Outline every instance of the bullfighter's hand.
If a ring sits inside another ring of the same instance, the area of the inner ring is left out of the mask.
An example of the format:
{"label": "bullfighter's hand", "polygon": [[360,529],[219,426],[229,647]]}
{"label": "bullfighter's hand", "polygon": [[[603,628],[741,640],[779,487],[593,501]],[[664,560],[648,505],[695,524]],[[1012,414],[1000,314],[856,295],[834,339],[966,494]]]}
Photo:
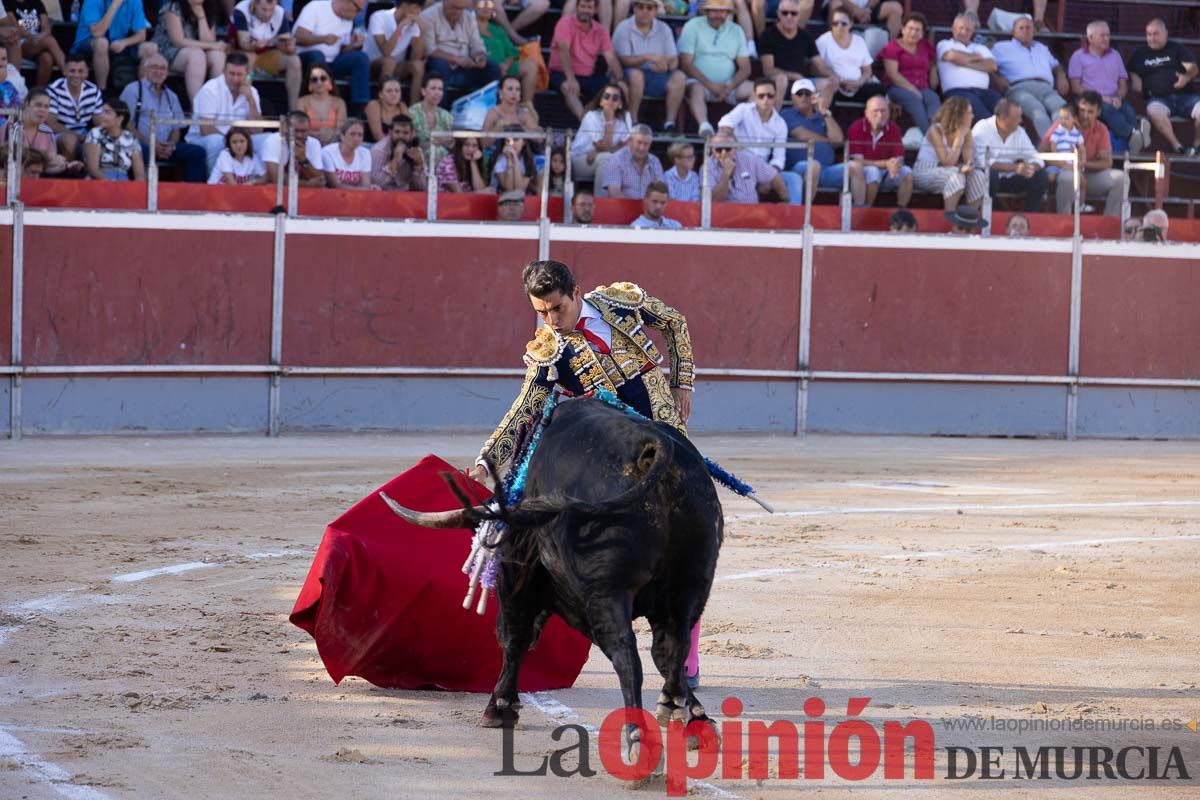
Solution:
{"label": "bullfighter's hand", "polygon": [[681,388],[672,388],[671,392],[677,412],[682,422],[686,424],[690,415],[692,398],[692,392]]}

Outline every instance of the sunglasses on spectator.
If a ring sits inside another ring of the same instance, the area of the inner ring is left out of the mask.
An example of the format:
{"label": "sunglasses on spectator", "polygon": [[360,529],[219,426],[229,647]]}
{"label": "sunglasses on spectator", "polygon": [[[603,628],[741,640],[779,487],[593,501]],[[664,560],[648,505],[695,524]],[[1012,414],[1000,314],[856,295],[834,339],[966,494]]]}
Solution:
{"label": "sunglasses on spectator", "polygon": [[836,20],[832,22],[832,26],[839,27],[848,27],[851,23],[847,20]]}
{"label": "sunglasses on spectator", "polygon": [[774,93],[767,94],[763,93],[761,94],[756,94],[756,98],[761,99],[774,99],[777,95]]}
{"label": "sunglasses on spectator", "polygon": [[797,96],[809,96],[813,94],[812,90],[802,89],[793,93]]}
{"label": "sunglasses on spectator", "polygon": [[795,16],[799,16],[799,12],[791,10],[777,10],[777,16],[782,16],[786,17]]}
{"label": "sunglasses on spectator", "polygon": [[723,147],[713,147],[714,152],[719,154],[729,152],[732,148],[727,146]]}
{"label": "sunglasses on spectator", "polygon": [[614,100],[621,101],[621,95],[617,93],[606,92],[602,94],[602,100]]}
{"label": "sunglasses on spectator", "polygon": [[310,78],[309,83],[323,83],[329,81],[328,76],[320,75],[311,75]]}

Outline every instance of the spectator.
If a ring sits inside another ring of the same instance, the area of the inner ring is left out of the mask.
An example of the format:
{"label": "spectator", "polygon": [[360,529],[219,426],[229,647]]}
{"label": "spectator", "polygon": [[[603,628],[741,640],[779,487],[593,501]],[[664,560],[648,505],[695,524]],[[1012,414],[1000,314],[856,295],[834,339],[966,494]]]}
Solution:
{"label": "spectator", "polygon": [[759,39],[759,55],[760,61],[765,54],[763,47],[763,38],[767,30],[766,21],[769,12],[773,7],[777,21],[781,16],[780,9],[785,7],[785,3],[790,3],[796,7],[795,23],[799,29],[803,30],[810,20],[814,10],[814,0],[751,0],[751,11],[753,22],[753,28]]}
{"label": "spectator", "polygon": [[916,127],[924,134],[941,105],[941,100],[934,88],[937,84],[936,51],[927,38],[927,21],[924,15],[918,12],[905,14],[901,37],[893,40],[884,47],[879,56],[884,65],[885,83],[889,85],[887,97],[901,106],[909,116]]}
{"label": "spectator", "polygon": [[374,144],[370,149],[372,183],[383,190],[400,191],[424,191],[427,187],[426,167],[421,149],[414,145],[414,131],[411,118],[403,114],[392,117],[387,137]]}
{"label": "spectator", "polygon": [[324,187],[325,181],[320,141],[310,135],[310,121],[305,113],[293,110],[285,118],[283,128],[264,137],[260,151],[268,183],[276,183],[279,179],[278,169],[287,167],[290,156],[285,144],[289,129],[294,138],[291,154],[296,157],[296,174],[299,186],[308,187]]}
{"label": "spectator", "polygon": [[25,150],[22,160],[22,178],[41,178],[48,167],[48,160],[46,155],[42,151],[34,149]]}
{"label": "spectator", "polygon": [[979,210],[969,205],[960,205],[954,211],[944,211],[945,218],[952,224],[951,235],[972,236],[980,232],[988,225],[980,216]]}
{"label": "spectator", "polygon": [[546,181],[549,181],[548,196],[563,196],[565,192],[566,168],[566,159],[565,150],[554,147],[539,179],[539,186],[544,186]]}
{"label": "spectator", "polygon": [[1169,224],[1169,217],[1163,209],[1152,209],[1143,216],[1139,233],[1142,241],[1166,243]]}
{"label": "spectator", "polygon": [[664,132],[674,132],[685,89],[685,75],[678,69],[679,59],[673,31],[656,16],[663,8],[662,0],[633,0],[634,15],[621,21],[616,27],[613,37],[613,46],[629,87],[630,112],[634,120],[638,119],[641,101],[644,96],[665,97],[666,102]]}
{"label": "spectator", "polygon": [[928,131],[919,151],[915,165],[913,182],[917,191],[942,194],[945,211],[952,211],[959,206],[965,193],[965,203],[978,208],[987,189],[987,181],[983,172],[975,167],[974,144],[972,134],[973,114],[970,104],[962,97],[951,97],[942,105]]}
{"label": "spectator", "polygon": [[[529,27],[544,15],[550,7],[550,0],[519,0],[521,10],[513,20],[509,21],[506,14],[503,3],[499,4],[497,18],[501,20],[500,24],[508,34],[513,43],[519,47],[529,42],[517,33]],[[563,13],[567,13],[564,5]]]}
{"label": "spectator", "polygon": [[501,78],[499,65],[488,58],[487,50],[480,35],[474,14],[469,12],[472,0],[444,0],[426,8],[421,14],[422,28],[428,39],[425,43],[427,73],[441,76],[446,87],[469,91]]}
{"label": "spectator", "polygon": [[688,142],[674,142],[668,149],[667,154],[673,166],[664,175],[670,199],[685,202],[699,202],[701,189],[700,178],[694,168],[696,159],[694,147]]}
{"label": "spectator", "polygon": [[184,119],[184,114],[179,97],[165,84],[168,73],[167,61],[159,52],[147,57],[143,62],[144,78],[127,85],[120,98],[132,112],[131,130],[141,145],[143,161],[148,164],[152,114],[159,120],[155,137],[155,163],[183,166],[185,182],[202,183],[207,179],[205,150],[201,147],[181,140],[187,125],[166,123],[161,120]]}
{"label": "spectator", "polygon": [[708,119],[706,102],[722,102],[733,104],[750,96],[754,90],[750,80],[751,68],[744,35],[741,29],[728,19],[733,6],[732,0],[703,0],[701,8],[705,16],[691,19],[683,26],[678,43],[681,69],[688,78],[686,82],[689,106],[699,125],[699,135],[712,135],[713,129]]}
{"label": "spectator", "polygon": [[362,146],[366,127],[361,120],[351,118],[344,121],[340,128],[340,140],[322,147],[322,159],[328,187],[360,191],[377,191],[380,187],[373,184],[371,176],[371,157],[369,151]]}
{"label": "spectator", "polygon": [[[1044,18],[1048,0],[1032,0],[1032,16],[1035,28],[1040,33],[1046,33],[1051,31]],[[980,20],[979,12],[980,0],[963,0],[963,12],[973,16],[976,21]],[[999,4],[995,4],[992,14],[989,18],[989,22],[993,27],[999,24],[995,12],[1004,10],[999,8]],[[1031,4],[1022,2],[1017,9],[1023,11]]]}
{"label": "spectator", "polygon": [[504,192],[498,199],[497,208],[497,220],[502,221],[517,222],[521,221],[524,215],[524,204],[525,192],[518,190]]}
{"label": "spectator", "polygon": [[705,168],[709,170],[709,183],[713,200],[719,202],[758,203],[760,193],[764,194],[773,191],[782,202],[791,202],[787,186],[778,171],[761,159],[731,145],[736,142],[736,137],[731,133],[720,131],[712,138],[712,157]]}
{"label": "spectator", "polygon": [[[1188,90],[1199,72],[1195,55],[1185,47],[1169,40],[1165,23],[1160,19],[1153,19],[1146,26],[1147,45],[1138,47],[1131,56],[1128,64],[1134,90],[1142,93],[1146,103],[1146,113],[1155,127],[1168,141],[1173,151],[1178,154],[1196,155],[1200,145],[1200,96]],[[1186,149],[1175,134],[1171,121],[1172,116],[1191,118],[1195,128],[1192,146]]]}
{"label": "spectator", "polygon": [[392,119],[398,114],[408,114],[408,106],[403,102],[402,84],[398,78],[391,77],[381,81],[378,96],[367,104],[365,111],[366,119],[369,131],[374,141],[380,141],[385,138]]}
{"label": "spectator", "polygon": [[0,47],[0,108],[19,108],[28,93],[28,89],[18,67],[14,66],[10,69],[6,48]]}
{"label": "spectator", "polygon": [[992,115],[1001,96],[989,87],[991,75],[996,72],[996,63],[991,52],[986,46],[973,42],[976,26],[973,16],[961,14],[956,16],[952,24],[952,38],[940,41],[936,48],[939,77],[943,98],[959,96],[970,102],[975,120],[982,120]]}
{"label": "spectator", "polygon": [[82,139],[88,132],[94,117],[99,114],[103,106],[103,99],[99,87],[88,79],[88,66],[83,57],[73,53],[67,60],[67,69],[63,76],[51,83],[48,89],[51,100],[51,115],[47,123],[55,132],[59,151],[69,160],[77,156]]}
{"label": "spectator", "polygon": [[594,212],[594,198],[592,193],[586,189],[577,189],[574,194],[571,205],[572,213],[572,221],[577,224],[587,225],[592,223]]}
{"label": "spectator", "polygon": [[914,215],[906,209],[899,209],[891,215],[889,223],[889,232],[894,233],[914,233],[918,231],[918,224]]}
{"label": "spectator", "polygon": [[475,0],[475,12],[480,34],[490,59],[499,65],[501,76],[516,78],[520,88],[518,99],[527,105],[529,110],[533,112],[533,100],[537,90],[540,69],[537,62],[532,59],[522,59],[519,50],[508,33],[494,18],[496,11],[496,0]]}
{"label": "spectator", "polygon": [[644,195],[643,213],[630,224],[632,228],[650,228],[679,229],[683,226],[678,221],[664,216],[669,198],[668,186],[660,181],[654,181],[647,185]]}
{"label": "spectator", "polygon": [[844,133],[830,111],[821,105],[822,99],[818,94],[814,82],[806,78],[800,78],[794,82],[791,88],[791,104],[781,113],[792,140],[814,143],[813,160],[809,162],[807,150],[789,149],[785,157],[785,170],[804,176],[809,186],[842,190],[845,167],[844,163],[835,163],[834,147],[844,143]]}
{"label": "spectator", "polygon": [[217,0],[170,0],[160,11],[152,40],[174,73],[183,75],[189,101],[193,101],[206,79],[214,79],[222,75],[228,44],[217,37],[225,32],[221,27],[224,15],[223,5]]}
{"label": "spectator", "polygon": [[[610,75],[613,82],[620,83],[622,71],[606,27],[595,21],[596,0],[579,0],[574,15],[564,15],[555,26],[550,55],[550,88],[561,93],[568,108],[580,120],[584,114],[584,103],[606,88]],[[608,74],[597,68],[601,59],[606,66]]]}
{"label": "spectator", "polygon": [[[1086,91],[1094,91],[1101,95],[1103,102],[1101,119],[1116,139],[1123,142],[1131,142],[1131,151],[1135,142],[1130,141],[1137,125],[1137,115],[1132,105],[1125,99],[1128,89],[1128,74],[1119,53],[1110,46],[1111,39],[1108,23],[1102,20],[1090,22],[1086,29],[1086,44],[1071,55],[1068,66],[1071,93],[1078,97]],[[1148,143],[1139,130],[1135,155]]]}
{"label": "spectator", "polygon": [[128,107],[121,101],[115,100],[104,104],[95,119],[97,126],[88,132],[84,145],[84,157],[89,178],[100,180],[129,181],[131,169],[135,181],[145,181],[145,173],[141,150],[132,132],[124,129],[130,115]]}
{"label": "spectator", "polygon": [[[523,138],[509,136],[497,141],[490,161],[491,185],[498,193],[519,190],[528,193],[535,187],[536,168],[531,149]],[[520,126],[510,126],[505,130],[510,133],[521,132]]]}
{"label": "spectator", "polygon": [[[1077,106],[1078,130],[1081,134],[1083,153],[1083,179],[1081,183],[1081,201],[1085,202],[1089,198],[1104,198],[1103,215],[1116,216],[1120,214],[1128,177],[1124,171],[1113,168],[1113,155],[1108,128],[1098,119],[1103,101],[1100,95],[1092,91],[1086,91],[1079,100]],[[1056,187],[1056,208],[1059,213],[1070,213],[1072,206],[1073,192],[1072,170],[1064,168],[1057,178]],[[1052,143],[1055,139],[1055,133],[1064,124],[1062,119],[1047,132],[1043,144]]]}
{"label": "spectator", "polygon": [[852,102],[864,102],[872,97],[884,94],[887,89],[872,76],[872,64],[874,59],[861,35],[852,32],[850,14],[843,5],[834,6],[830,14],[830,30],[820,36],[816,42],[819,54],[830,73],[820,88],[824,108],[831,108],[835,93]]}
{"label": "spectator", "polygon": [[[368,0],[313,0],[304,6],[295,22],[294,30],[302,63],[307,68],[320,63],[328,64],[329,72],[336,78],[347,78],[350,83],[350,111],[357,113],[370,99],[370,59],[363,50],[366,36],[354,30],[355,19],[365,6]],[[461,3],[467,0],[454,0]]]}
{"label": "spectator", "polygon": [[642,123],[633,128],[627,144],[606,161],[596,183],[596,197],[635,198],[644,197],[646,188],[650,183],[663,181],[662,164],[657,157],[649,154],[653,135],[650,128]]}
{"label": "spectator", "polygon": [[410,78],[412,103],[418,102],[418,92],[425,69],[424,41],[421,37],[420,15],[422,8],[421,0],[397,0],[394,8],[384,8],[371,14],[364,49],[370,62],[372,71],[377,74],[381,83],[393,79]]}
{"label": "spectator", "polygon": [[1022,112],[1020,106],[1011,100],[1005,99],[997,103],[995,116],[975,122],[972,132],[976,168],[987,171],[990,166],[989,191],[993,197],[1002,192],[1018,194],[1024,196],[1024,210],[1028,212],[1041,212],[1048,185],[1048,177],[1044,169],[1044,164],[1022,126]]}
{"label": "spectator", "polygon": [[496,105],[489,109],[484,119],[483,126],[484,131],[500,130],[512,126],[528,132],[540,131],[537,112],[531,106],[521,102],[522,86],[519,77],[507,76],[501,80],[497,95],[498,101]]}
{"label": "spectator", "polygon": [[[119,58],[135,65],[138,61],[156,50],[155,45],[146,41],[150,26],[145,16],[142,3],[137,0],[83,0],[80,8],[75,40],[69,54],[85,59],[91,57],[98,87],[107,87],[112,59]],[[19,65],[19,58],[15,59],[10,47],[10,59]]]}
{"label": "spectator", "polygon": [[[248,57],[243,53],[234,52],[227,57],[222,75],[210,80],[203,85],[193,101],[193,117],[198,120],[216,120],[229,123],[261,119],[259,95],[247,80],[248,68]],[[224,145],[224,137],[230,128],[230,124],[217,124],[199,123],[188,132],[187,140],[205,148],[207,159],[207,172],[211,172]],[[251,136],[261,145],[263,133]]]}
{"label": "spectator", "polygon": [[453,152],[446,154],[438,163],[435,171],[439,192],[469,192],[484,193],[492,191],[485,167],[483,149],[479,139],[475,137],[454,139]]}
{"label": "spectator", "polygon": [[293,23],[289,13],[275,0],[242,0],[234,7],[232,22],[236,35],[237,48],[250,56],[250,71],[258,70],[273,77],[284,76],[289,111],[294,109],[301,89],[302,65],[296,50],[296,43],[292,31]]}
{"label": "spectator", "polygon": [[1008,238],[1028,238],[1030,234],[1030,223],[1028,217],[1020,213],[1011,215],[1006,227],[1006,234]]}
{"label": "spectator", "polygon": [[[789,130],[781,115],[775,110],[776,100],[775,81],[766,77],[756,80],[754,86],[754,101],[739,104],[718,121],[717,130],[732,132],[738,141],[782,144],[787,142]],[[784,171],[786,150],[782,147],[761,146],[749,149],[750,153],[778,170],[788,188],[788,194],[793,204],[802,204],[804,198],[802,173]]]}
{"label": "spectator", "polygon": [[65,72],[65,54],[52,33],[52,24],[42,0],[15,0],[12,7],[17,22],[20,27],[20,56],[36,63],[35,86],[46,86],[50,82],[53,68],[57,67],[60,72]]}
{"label": "spectator", "polygon": [[310,120],[312,134],[325,146],[338,140],[341,125],[349,114],[345,103],[338,95],[338,91],[326,62],[310,64],[306,84],[309,92],[298,99],[295,110],[304,112]]}
{"label": "spectator", "polygon": [[831,72],[821,59],[814,40],[803,28],[812,9],[812,0],[807,0],[808,14],[804,12],[801,0],[779,0],[776,12],[776,23],[761,34],[759,41],[759,53],[763,75],[774,80],[778,99],[777,109],[782,108],[784,98],[789,96],[789,88],[797,80],[811,73],[826,74]]}
{"label": "spectator", "polygon": [[865,26],[869,25],[882,26],[886,31],[886,35],[878,28],[867,28],[864,32],[864,38],[873,31],[879,31],[879,36],[869,38],[881,38],[882,42],[876,47],[870,47],[873,58],[887,41],[898,37],[902,29],[902,19],[905,12],[903,4],[897,0],[827,0],[826,6],[831,8],[839,4],[852,16],[854,24]]}
{"label": "spectator", "polygon": [[897,207],[906,208],[912,195],[913,181],[911,168],[904,164],[905,156],[899,125],[889,119],[890,109],[887,100],[881,96],[874,96],[867,101],[864,116],[852,124],[847,132],[847,151],[851,158],[846,162],[853,203],[858,206],[873,205],[878,191],[896,191]]}
{"label": "spectator", "polygon": [[70,160],[59,153],[56,145],[55,134],[48,122],[51,117],[52,99],[46,90],[35,87],[27,94],[24,105],[25,112],[20,118],[22,141],[25,151],[37,150],[45,156],[47,164],[44,173],[49,176],[57,175],[67,172],[77,173],[83,170],[83,163],[78,160]]}
{"label": "spectator", "polygon": [[452,118],[448,110],[439,107],[444,95],[444,82],[441,76],[427,71],[423,79],[421,103],[409,107],[409,115],[413,121],[414,129],[421,142],[421,146],[427,149],[432,141],[434,147],[432,160],[435,164],[447,154],[447,146],[452,144],[452,137],[439,135],[452,130]]}
{"label": "spectator", "polygon": [[995,45],[993,52],[998,71],[996,81],[1000,88],[1007,89],[1007,96],[1019,104],[1026,115],[1030,116],[1038,136],[1042,137],[1052,124],[1051,118],[1067,101],[1061,96],[1069,92],[1069,86],[1066,74],[1058,61],[1045,45],[1034,40],[1034,26],[1032,20],[1023,16],[1014,23],[1012,39]]}
{"label": "spectator", "polygon": [[[1058,121],[1041,141],[1041,149],[1045,152],[1082,155],[1082,148],[1084,141],[1083,132],[1079,129],[1076,108],[1070,103],[1058,110]],[[1068,163],[1063,168],[1054,163],[1046,167],[1049,183],[1055,183],[1060,172],[1069,171],[1074,168]],[[1094,210],[1090,205],[1081,207],[1082,213],[1088,213]],[[1086,198],[1086,187],[1081,193],[1081,197]],[[1064,205],[1069,210],[1070,200]],[[1067,178],[1067,187],[1072,184]],[[1070,192],[1069,188],[1065,191]]]}
{"label": "spectator", "polygon": [[4,49],[8,55],[10,61],[19,64],[22,58],[21,49],[21,29],[16,18],[8,13],[6,7],[0,10],[0,49]]}
{"label": "spectator", "polygon": [[633,126],[632,116],[626,111],[624,90],[616,83],[607,85],[591,102],[571,145],[572,171],[574,180],[588,180],[599,174],[606,160],[623,146]]}
{"label": "spectator", "polygon": [[1141,234],[1141,221],[1135,217],[1125,220],[1122,226],[1121,241],[1125,242],[1142,241]]}
{"label": "spectator", "polygon": [[245,185],[250,184],[261,184],[266,182],[266,170],[259,157],[255,155],[249,132],[238,128],[230,128],[225,136],[225,146],[219,155],[213,170],[208,179],[209,184]]}

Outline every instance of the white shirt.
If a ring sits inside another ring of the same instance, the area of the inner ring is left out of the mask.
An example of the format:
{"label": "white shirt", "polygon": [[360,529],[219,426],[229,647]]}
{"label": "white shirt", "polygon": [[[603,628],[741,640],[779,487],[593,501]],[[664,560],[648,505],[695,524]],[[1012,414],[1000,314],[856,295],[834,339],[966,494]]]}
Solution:
{"label": "white shirt", "polygon": [[[261,158],[264,164],[269,163],[287,165],[289,161],[290,151],[283,153],[281,162],[281,136],[279,132],[275,132],[264,137],[260,150]],[[305,158],[309,161],[318,169],[324,169],[321,143],[314,137],[308,136],[305,145]]]}
{"label": "white shirt", "polygon": [[316,45],[298,47],[299,53],[320,51],[328,62],[335,61],[344,46],[350,43],[353,31],[354,21],[341,18],[334,13],[330,0],[313,0],[304,6],[292,29],[303,28],[317,36],[335,34],[340,38],[336,44],[321,43]]}
{"label": "white shirt", "polygon": [[[780,114],[773,109],[771,116],[766,122],[762,120],[755,103],[755,101],[740,103],[718,121],[718,128],[732,128],[739,142],[786,142],[788,137],[788,128]],[[749,151],[778,169],[782,171],[785,161],[785,149],[781,147],[772,148],[762,147],[749,149]]]}
{"label": "white shirt", "polygon": [[243,184],[250,183],[257,177],[265,174],[265,168],[257,156],[243,158],[240,162],[236,160],[226,148],[219,154],[213,170],[208,180],[209,184],[220,184],[224,173],[230,173],[234,176],[236,184]]}
{"label": "white shirt", "polygon": [[975,164],[978,169],[985,169],[988,165],[998,163],[1013,163],[1018,159],[1044,166],[1044,162],[1038,156],[1038,152],[1029,138],[1023,127],[1019,126],[1006,140],[1002,138],[996,126],[996,116],[976,122],[972,130]]}
{"label": "white shirt", "polygon": [[235,5],[234,12],[241,11],[246,18],[248,27],[247,31],[253,40],[267,41],[275,37],[281,28],[287,13],[283,5],[276,4],[271,20],[264,22],[255,15],[251,9],[251,0],[243,0]]}
{"label": "white shirt", "polygon": [[[572,156],[584,156],[591,152],[595,143],[604,137],[605,121],[603,113],[598,108],[586,113],[582,120],[578,131],[572,140],[571,151]],[[626,140],[632,127],[632,119],[628,113],[623,113],[614,118],[612,145],[614,151],[620,147]]]}
{"label": "white shirt", "polygon": [[28,93],[28,89],[26,81],[20,73],[19,69],[10,64],[7,67],[7,77],[0,79],[0,81],[5,80],[12,84],[23,102]]}
{"label": "white shirt", "polygon": [[[220,119],[234,121],[248,120],[249,116],[249,105],[246,98],[240,93],[234,98],[223,75],[207,81],[199,91],[193,101],[193,119]],[[251,88],[256,107],[262,109],[257,89]],[[223,135],[230,129],[231,125],[216,125],[216,129]],[[198,126],[193,126],[187,138],[194,138],[199,136]]]}
{"label": "white shirt", "polygon": [[959,88],[978,89],[987,89],[989,85],[989,73],[974,69],[953,64],[943,59],[944,54],[951,51],[961,52],[989,59],[994,59],[992,52],[984,45],[976,43],[965,45],[953,39],[947,39],[938,43],[936,50],[941,93]]}
{"label": "white shirt", "polygon": [[612,328],[603,318],[598,309],[585,300],[581,306],[580,319],[587,319],[585,325],[589,333],[593,334],[601,339],[611,350],[612,340]]}
{"label": "white shirt", "polygon": [[816,45],[820,56],[841,80],[850,81],[860,80],[862,76],[862,67],[871,65],[874,60],[863,38],[858,34],[852,34],[850,46],[843,49],[836,41],[830,31],[817,38]]}
{"label": "white shirt", "polygon": [[[382,36],[385,40],[397,30],[397,23],[394,9],[384,9],[373,13],[370,17],[368,29],[368,36],[365,43],[365,51],[372,62],[384,57],[375,39],[375,36]],[[412,22],[405,27],[390,55],[394,58],[400,58],[414,39],[420,37],[420,25],[416,22]]]}
{"label": "white shirt", "polygon": [[346,162],[342,156],[339,142],[334,142],[321,149],[323,169],[328,172],[334,172],[341,183],[349,185],[362,185],[361,173],[371,173],[371,161],[369,149],[362,147],[357,148],[352,162]]}

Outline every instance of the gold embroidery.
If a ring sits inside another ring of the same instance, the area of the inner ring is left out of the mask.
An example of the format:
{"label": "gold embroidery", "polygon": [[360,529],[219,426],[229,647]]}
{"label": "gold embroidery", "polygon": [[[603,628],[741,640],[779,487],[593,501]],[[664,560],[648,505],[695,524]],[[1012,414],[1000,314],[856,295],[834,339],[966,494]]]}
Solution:
{"label": "gold embroidery", "polygon": [[538,328],[533,339],[528,343],[524,359],[528,365],[549,366],[558,361],[562,354],[565,344],[564,340],[556,333],[552,327],[546,325]]}
{"label": "gold embroidery", "polygon": [[484,444],[480,453],[480,459],[490,455],[498,471],[502,471],[502,467],[510,462],[514,453],[516,432],[521,424],[531,420],[540,413],[550,393],[550,389],[539,380],[539,374],[542,368],[530,366],[523,386],[512,406],[495,431]]}
{"label": "gold embroidery", "polygon": [[680,418],[676,408],[666,380],[659,369],[654,368],[643,374],[643,380],[649,396],[653,417],[656,421],[664,422],[679,430],[683,434],[687,434],[686,427]]}
{"label": "gold embroidery", "polygon": [[632,282],[618,282],[605,286],[598,286],[591,294],[598,294],[602,296],[612,304],[626,309],[635,310],[641,307],[646,296],[642,289]]}
{"label": "gold embroidery", "polygon": [[694,379],[694,360],[686,320],[678,311],[652,296],[646,294],[640,314],[646,325],[661,331],[667,343],[671,359],[671,386],[692,390]]}

